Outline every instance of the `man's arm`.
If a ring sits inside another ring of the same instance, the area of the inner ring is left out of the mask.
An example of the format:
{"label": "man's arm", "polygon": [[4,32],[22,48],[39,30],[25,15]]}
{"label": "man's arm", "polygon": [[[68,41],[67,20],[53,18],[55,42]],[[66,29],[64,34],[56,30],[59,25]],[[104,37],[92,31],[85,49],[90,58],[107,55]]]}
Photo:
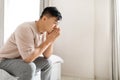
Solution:
{"label": "man's arm", "polygon": [[34,61],[37,57],[41,54],[51,45],[52,41],[50,43],[47,39],[46,41],[42,43],[39,47],[36,48],[34,52],[30,55],[29,54],[29,58],[28,56],[24,61],[29,63],[30,62]]}
{"label": "man's arm", "polygon": [[[51,52],[52,50],[52,44],[55,40],[60,34],[60,30],[61,29],[57,28],[55,30],[50,33],[47,37],[46,41],[43,42],[39,47],[35,48],[34,52],[25,59],[23,60],[26,62],[31,62],[35,60],[40,54],[44,53],[44,54],[46,57],[46,58],[50,56],[51,53],[47,54],[48,53],[46,52]],[[45,55],[44,51],[45,52],[47,53]],[[49,50],[47,50],[47,49],[48,49]],[[45,50],[46,50],[46,51],[45,51]]]}
{"label": "man's arm", "polygon": [[53,51],[53,43],[44,51],[43,55],[45,59],[46,57],[46,59],[50,57],[52,55]]}
{"label": "man's arm", "polygon": [[[50,57],[52,55],[53,51],[53,42],[43,53],[44,58],[46,58],[46,59]],[[48,32],[46,35],[46,39],[49,34]]]}

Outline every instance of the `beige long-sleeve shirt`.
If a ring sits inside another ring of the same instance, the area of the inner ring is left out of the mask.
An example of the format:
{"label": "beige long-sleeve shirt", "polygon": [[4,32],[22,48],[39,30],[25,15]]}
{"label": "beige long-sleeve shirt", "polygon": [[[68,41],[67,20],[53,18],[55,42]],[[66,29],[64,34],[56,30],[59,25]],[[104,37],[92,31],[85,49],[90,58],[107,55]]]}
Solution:
{"label": "beige long-sleeve shirt", "polygon": [[46,33],[45,32],[42,34],[38,33],[37,28],[35,24],[35,22],[26,22],[22,24],[18,26],[18,27],[15,31],[10,37],[8,40],[0,50],[0,60],[2,60],[4,58],[15,58],[22,57],[24,59],[30,55],[34,51],[35,47],[38,47],[44,40],[45,42],[46,37]]}

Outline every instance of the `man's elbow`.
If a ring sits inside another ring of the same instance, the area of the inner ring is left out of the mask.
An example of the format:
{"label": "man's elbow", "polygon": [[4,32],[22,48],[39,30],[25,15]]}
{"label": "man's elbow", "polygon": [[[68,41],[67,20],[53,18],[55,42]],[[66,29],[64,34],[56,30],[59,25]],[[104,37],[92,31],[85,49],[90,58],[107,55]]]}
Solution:
{"label": "man's elbow", "polygon": [[25,61],[23,62],[29,63],[34,61],[34,57],[32,56],[30,56],[22,60]]}
{"label": "man's elbow", "polygon": [[52,55],[44,55],[44,58],[47,59]]}
{"label": "man's elbow", "polygon": [[28,58],[22,60],[27,63],[33,62],[32,61],[32,60]]}

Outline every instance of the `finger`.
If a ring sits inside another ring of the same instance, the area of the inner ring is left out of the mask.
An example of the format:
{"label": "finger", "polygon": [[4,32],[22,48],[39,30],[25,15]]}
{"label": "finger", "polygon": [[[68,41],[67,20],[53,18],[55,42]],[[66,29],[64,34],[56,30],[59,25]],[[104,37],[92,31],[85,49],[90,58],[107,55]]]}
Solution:
{"label": "finger", "polygon": [[59,28],[60,28],[60,27],[56,25],[54,28],[54,29]]}

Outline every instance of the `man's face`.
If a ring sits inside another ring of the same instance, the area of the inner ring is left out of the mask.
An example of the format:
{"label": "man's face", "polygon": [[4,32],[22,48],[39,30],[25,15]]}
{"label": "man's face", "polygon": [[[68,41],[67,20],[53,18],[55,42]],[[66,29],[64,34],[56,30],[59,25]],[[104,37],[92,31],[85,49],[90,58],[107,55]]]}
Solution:
{"label": "man's face", "polygon": [[49,33],[58,25],[58,21],[56,17],[46,17],[45,24],[45,28],[48,33]]}

